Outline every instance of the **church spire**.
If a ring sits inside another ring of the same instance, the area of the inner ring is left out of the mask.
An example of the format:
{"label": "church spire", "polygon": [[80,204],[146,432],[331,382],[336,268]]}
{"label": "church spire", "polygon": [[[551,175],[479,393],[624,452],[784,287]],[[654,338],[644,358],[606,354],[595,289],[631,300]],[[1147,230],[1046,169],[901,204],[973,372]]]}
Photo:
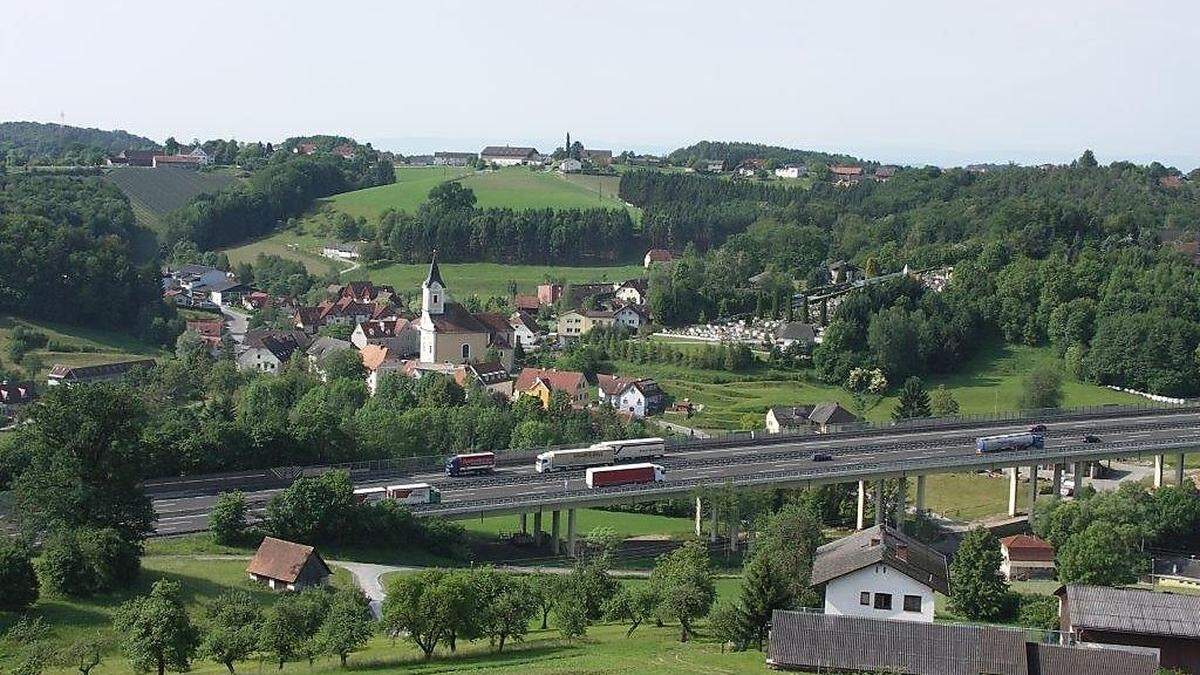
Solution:
{"label": "church spire", "polygon": [[437,261],[437,250],[434,249],[431,262],[426,280],[424,281],[423,285],[427,287],[435,282],[445,289],[446,285],[441,277]]}

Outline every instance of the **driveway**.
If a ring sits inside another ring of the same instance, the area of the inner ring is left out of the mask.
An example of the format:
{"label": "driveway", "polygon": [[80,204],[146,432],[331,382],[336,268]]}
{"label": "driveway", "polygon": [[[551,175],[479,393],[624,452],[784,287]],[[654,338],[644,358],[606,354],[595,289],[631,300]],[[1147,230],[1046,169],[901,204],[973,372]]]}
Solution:
{"label": "driveway", "polygon": [[248,329],[248,322],[249,316],[237,310],[234,310],[227,305],[221,305],[220,310],[226,323],[228,333],[236,343],[242,343],[245,335]]}

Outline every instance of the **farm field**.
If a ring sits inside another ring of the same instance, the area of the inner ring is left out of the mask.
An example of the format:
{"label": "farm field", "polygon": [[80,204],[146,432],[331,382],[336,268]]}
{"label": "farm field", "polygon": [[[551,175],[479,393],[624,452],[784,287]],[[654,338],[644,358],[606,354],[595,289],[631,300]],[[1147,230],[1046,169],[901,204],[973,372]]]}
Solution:
{"label": "farm field", "polygon": [[[713,429],[745,429],[753,417],[760,428],[763,414],[772,405],[809,404],[824,401],[838,401],[849,408],[851,399],[844,390],[817,381],[811,371],[787,372],[764,369],[759,372],[746,375],[663,364],[639,364],[619,361],[614,364],[619,374],[655,377],[667,393],[678,399],[687,398],[706,407],[686,422],[690,426]],[[1016,409],[1023,377],[1041,365],[1057,361],[1049,349],[998,344],[985,347],[955,375],[926,377],[926,387],[931,390],[944,384],[959,403],[962,414],[988,414]],[[1091,384],[1068,380],[1063,383],[1064,406],[1070,407],[1116,403],[1145,403],[1145,399]],[[889,395],[867,413],[867,418],[874,421],[888,420],[897,400]]]}
{"label": "farm field", "polygon": [[[44,384],[46,375],[55,363],[67,365],[102,364],[142,357],[155,357],[163,353],[153,346],[142,343],[129,336],[117,333],[41,321],[22,319],[9,316],[0,316],[0,363],[7,367],[18,369],[9,359],[9,334],[18,324],[46,334],[50,342],[47,347],[34,350],[28,353],[41,362],[35,374],[37,382]],[[61,344],[72,351],[55,350]]]}
{"label": "farm field", "polygon": [[331,268],[344,269],[348,267],[347,263],[326,258],[319,253],[326,240],[301,228],[291,228],[276,232],[266,237],[224,250],[232,266],[243,262],[252,262],[260,254],[271,254],[302,263],[310,274],[319,276],[325,274]]}
{"label": "farm field", "polygon": [[[452,296],[461,299],[474,295],[484,297],[493,295],[507,297],[509,293],[509,282],[515,282],[519,293],[534,293],[537,285],[549,279],[563,279],[569,282],[604,281],[620,281],[643,276],[645,272],[641,264],[614,266],[573,267],[569,266],[509,265],[494,263],[438,263]],[[428,263],[415,264],[392,264],[371,267],[349,273],[348,278],[368,278],[377,284],[390,284],[398,290],[418,288],[428,272]]]}
{"label": "farm field", "polygon": [[200,194],[214,192],[234,184],[238,180],[230,170],[198,171],[179,169],[159,169],[144,167],[118,167],[105,173],[105,179],[119,187],[128,197],[139,224],[155,232],[160,232],[163,225],[162,219],[168,213],[183,206],[188,200]]}

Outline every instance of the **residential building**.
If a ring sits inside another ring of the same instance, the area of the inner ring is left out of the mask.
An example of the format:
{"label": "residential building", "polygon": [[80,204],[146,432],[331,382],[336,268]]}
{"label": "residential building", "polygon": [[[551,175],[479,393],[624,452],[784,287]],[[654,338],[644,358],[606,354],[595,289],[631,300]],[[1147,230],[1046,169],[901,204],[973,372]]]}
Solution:
{"label": "residential building", "polygon": [[306,156],[314,154],[317,150],[317,145],[314,143],[301,143],[293,148],[293,153]]}
{"label": "residential building", "polygon": [[329,567],[313,547],[271,537],[264,537],[246,570],[250,578],[258,582],[264,583],[272,590],[298,591],[307,588],[325,585],[332,573]]}
{"label": "residential building", "polygon": [[405,158],[405,165],[410,166],[431,166],[435,165],[435,157],[432,155],[411,155]]}
{"label": "residential building", "polygon": [[511,166],[524,164],[533,161],[539,153],[534,147],[515,146],[486,146],[480,154],[480,160],[498,166]]}
{"label": "residential building", "polygon": [[162,154],[160,150],[125,150],[117,155],[107,159],[106,163],[111,166],[153,167],[154,163],[154,158]]}
{"label": "residential building", "polygon": [[931,623],[934,619],[934,592],[949,595],[949,573],[946,557],[932,548],[886,525],[876,525],[818,548],[814,558],[811,582],[813,586],[824,586],[825,596],[824,610],[826,614],[855,616]]}
{"label": "residential building", "polygon": [[666,397],[656,381],[649,378],[638,379],[622,378],[613,375],[597,374],[598,396],[600,401],[634,417],[640,418],[660,413],[665,409]]}
{"label": "residential building", "polygon": [[1200,559],[1194,556],[1190,557],[1182,556],[1164,556],[1156,555],[1152,560],[1152,580],[1158,585],[1165,588],[1176,588],[1194,590],[1200,589]]}
{"label": "residential building", "polygon": [[219,307],[233,304],[239,301],[244,294],[250,291],[249,287],[232,277],[228,277],[207,286],[208,298],[210,302]]}
{"label": "residential building", "polygon": [[712,160],[707,160],[704,165],[706,171],[713,173],[719,173],[724,171],[726,166],[725,160],[719,159]]}
{"label": "residential building", "polygon": [[340,243],[332,243],[324,245],[322,252],[323,256],[331,259],[348,261],[357,260],[360,255],[358,244],[349,242],[342,242]]}
{"label": "residential building", "polygon": [[579,372],[537,368],[523,368],[514,384],[513,399],[526,395],[540,398],[543,407],[549,408],[551,394],[555,391],[563,391],[568,397],[574,407],[585,407],[590,400],[586,376]]}
{"label": "residential building", "polygon": [[406,364],[397,353],[385,346],[369,344],[361,349],[360,353],[364,366],[367,371],[366,382],[369,393],[374,395],[378,385],[383,376],[388,373],[401,371]]}
{"label": "residential building", "polygon": [[569,339],[578,337],[597,327],[609,327],[615,324],[615,313],[611,310],[574,309],[559,314],[557,318],[557,333],[560,339]]}
{"label": "residential building", "polygon": [[275,373],[290,360],[295,352],[305,350],[312,341],[305,333],[297,331],[284,331],[264,329],[248,330],[243,340],[243,350],[237,357],[238,370],[252,370],[265,373]]}
{"label": "residential building", "polygon": [[472,313],[464,306],[451,300],[448,287],[440,274],[435,252],[427,277],[422,284],[422,312],[419,325],[420,337],[419,361],[426,363],[445,363],[460,364],[484,359],[490,348],[500,353],[506,365],[511,365],[513,336],[513,329],[506,317],[491,313]]}
{"label": "residential building", "polygon": [[1051,579],[1055,578],[1055,551],[1050,543],[1036,536],[1025,534],[1018,534],[999,539],[1002,557],[1001,572],[1008,580]]}
{"label": "residential building", "polygon": [[570,158],[566,158],[558,163],[557,170],[562,173],[574,173],[582,171],[584,165],[578,159]]}
{"label": "residential building", "polygon": [[612,311],[613,321],[614,325],[621,326],[635,332],[642,326],[650,323],[650,317],[648,312],[644,306],[635,304],[626,304]]}
{"label": "residential building", "polygon": [[809,421],[814,427],[817,433],[829,433],[841,430],[847,427],[859,424],[862,420],[836,402],[825,402],[815,406],[809,417]]}
{"label": "residential building", "polygon": [[196,264],[186,264],[176,270],[167,270],[163,285],[168,288],[179,288],[190,293],[195,289],[202,287],[210,287],[220,282],[227,280],[229,276],[226,272],[212,267]]}
{"label": "residential building", "polygon": [[14,416],[20,409],[33,402],[36,397],[32,381],[17,382],[5,380],[0,382],[0,417]]}
{"label": "residential building", "polygon": [[355,148],[352,145],[343,143],[336,146],[332,149],[331,153],[345,160],[351,160],[355,158],[356,154]]}
{"label": "residential building", "polygon": [[507,368],[502,364],[494,361],[485,363],[469,363],[459,366],[455,371],[455,381],[465,388],[477,382],[490,392],[508,399],[512,399],[514,382]]}
{"label": "residential building", "polygon": [[615,288],[615,298],[627,304],[644,305],[648,303],[648,280],[644,278],[627,280]]}
{"label": "residential building", "polygon": [[818,433],[829,433],[859,422],[859,418],[835,402],[826,402],[815,405],[783,406],[773,406],[768,409],[765,418],[765,429],[771,433],[790,431],[812,430]]}
{"label": "residential building", "polygon": [[836,184],[840,186],[854,185],[861,181],[863,177],[863,168],[860,166],[836,165],[830,165],[829,169]]}
{"label": "residential building", "polygon": [[357,300],[344,296],[334,300],[323,301],[314,307],[298,307],[293,313],[296,327],[309,333],[314,333],[322,327],[330,325],[344,325],[351,326],[371,320],[381,320],[397,318],[397,311],[391,304]]}
{"label": "residential building", "polygon": [[775,344],[785,350],[795,344],[809,351],[816,342],[816,333],[813,325],[803,322],[789,322],[782,325],[775,334]]}
{"label": "residential building", "polygon": [[603,167],[611,165],[613,158],[613,154],[611,150],[599,150],[585,149],[581,151],[580,159],[588,161],[594,165]]}
{"label": "residential building", "polygon": [[510,325],[514,332],[515,343],[519,343],[527,351],[536,345],[540,339],[543,332],[532,314],[519,308],[509,316]]}
{"label": "residential building", "polygon": [[330,295],[335,299],[347,298],[361,302],[385,303],[390,302],[396,294],[394,287],[387,285],[375,285],[369,281],[353,281],[340,286],[334,285],[326,288]]}
{"label": "residential building", "polygon": [[433,153],[433,165],[458,166],[468,166],[478,159],[477,153],[463,152],[450,152],[441,151]]}
{"label": "residential building", "polygon": [[59,364],[55,364],[48,374],[47,385],[52,386],[82,384],[118,380],[137,370],[153,368],[156,364],[154,359],[145,358],[111,363],[90,365],[70,366]]}
{"label": "residential building", "polygon": [[403,359],[418,355],[420,344],[420,335],[417,324],[407,319],[397,317],[393,319],[365,321],[357,325],[351,336],[350,341],[355,347],[362,349],[369,344],[387,347]]}
{"label": "residential building", "polygon": [[674,260],[674,256],[670,251],[663,249],[649,249],[644,257],[644,268],[649,269],[654,264],[664,264],[669,263]]}
{"label": "residential building", "polygon": [[211,352],[217,350],[221,347],[222,335],[224,327],[224,323],[222,319],[213,318],[215,319],[191,320],[186,321],[186,330],[197,334],[205,345]]}
{"label": "residential building", "polygon": [[1158,664],[1165,669],[1175,668],[1192,673],[1200,673],[1200,596],[1159,592],[1127,588],[1113,588],[1070,584],[1058,589],[1060,629],[1081,644],[1106,645],[1159,650]]}
{"label": "residential building", "polygon": [[540,309],[541,303],[536,294],[516,294],[513,298],[513,305],[516,310],[535,313]]}
{"label": "residential building", "polygon": [[788,164],[774,169],[774,175],[781,178],[797,179],[807,174],[807,167],[800,164]]}
{"label": "residential building", "polygon": [[885,182],[894,176],[899,167],[888,165],[884,165],[877,167],[873,174],[874,179],[879,182]]}
{"label": "residential building", "polygon": [[883,673],[917,675],[1155,675],[1158,665],[1153,655],[1105,649],[1090,649],[1029,641],[1024,630],[983,625],[925,623],[779,610],[774,610],[765,665],[772,669],[810,672]]}
{"label": "residential building", "polygon": [[326,379],[324,363],[327,358],[338,352],[355,349],[354,345],[347,341],[327,336],[319,336],[304,350],[307,357],[312,371],[320,375],[322,379]]}

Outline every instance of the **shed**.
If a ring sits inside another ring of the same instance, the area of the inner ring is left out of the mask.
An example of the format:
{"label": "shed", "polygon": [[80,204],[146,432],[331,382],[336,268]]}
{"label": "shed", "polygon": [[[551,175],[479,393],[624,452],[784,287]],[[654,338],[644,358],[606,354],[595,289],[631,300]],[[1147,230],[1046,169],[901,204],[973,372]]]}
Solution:
{"label": "shed", "polygon": [[1181,668],[1187,672],[1200,673],[1200,596],[1183,595],[1127,588],[1112,588],[1071,584],[1060,588],[1056,593],[1060,600],[1060,615],[1061,631],[1073,634],[1080,643],[1158,649],[1161,668]]}
{"label": "shed", "polygon": [[332,572],[325,562],[313,547],[271,537],[265,537],[246,570],[251,579],[265,583],[273,590],[299,590],[325,584]]}

